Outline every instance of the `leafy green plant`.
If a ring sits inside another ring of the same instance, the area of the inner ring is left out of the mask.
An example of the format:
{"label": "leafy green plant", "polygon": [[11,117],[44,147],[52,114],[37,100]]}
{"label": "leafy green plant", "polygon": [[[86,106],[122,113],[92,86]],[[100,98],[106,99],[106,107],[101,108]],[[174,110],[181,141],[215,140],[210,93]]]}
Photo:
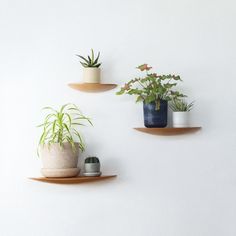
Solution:
{"label": "leafy green plant", "polygon": [[85,163],[100,163],[98,158],[96,157],[88,157],[85,159]]}
{"label": "leafy green plant", "polygon": [[37,127],[43,127],[43,131],[40,138],[39,145],[48,144],[50,146],[51,144],[58,143],[62,147],[64,142],[69,142],[75,151],[75,142],[79,142],[79,147],[83,152],[85,148],[83,140],[80,134],[77,129],[80,126],[84,126],[83,121],[85,121],[92,125],[92,123],[88,117],[84,116],[76,105],[69,103],[64,105],[58,110],[48,107],[43,108],[43,110],[47,110],[48,112],[42,124]]}
{"label": "leafy green plant", "polygon": [[81,65],[86,68],[96,68],[100,67],[101,63],[98,62],[100,55],[100,51],[98,54],[96,58],[95,57],[93,49],[91,49],[91,56],[89,56],[88,54],[87,59],[84,57],[80,55],[75,55],[82,59],[82,61],[80,61]]}
{"label": "leafy green plant", "polygon": [[147,64],[143,64],[137,67],[141,71],[145,71],[146,73],[144,77],[140,78],[136,78],[131,80],[122,87],[116,94],[119,95],[126,94],[133,95],[137,96],[136,102],[143,101],[148,104],[149,103],[156,102],[156,110],[160,110],[160,100],[166,100],[168,101],[182,97],[186,96],[172,89],[177,85],[177,81],[182,81],[179,75],[159,75],[156,73],[151,73],[147,72],[153,67],[149,67]]}
{"label": "leafy green plant", "polygon": [[177,112],[187,112],[191,111],[194,105],[194,101],[190,103],[187,103],[185,100],[181,99],[175,99],[171,101],[170,105],[169,105],[172,110],[172,111]]}

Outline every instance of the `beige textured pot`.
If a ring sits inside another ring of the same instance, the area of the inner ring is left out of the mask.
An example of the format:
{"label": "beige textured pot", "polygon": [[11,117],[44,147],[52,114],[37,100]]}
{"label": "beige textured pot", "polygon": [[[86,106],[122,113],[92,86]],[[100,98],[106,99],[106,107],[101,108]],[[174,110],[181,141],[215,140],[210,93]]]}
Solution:
{"label": "beige textured pot", "polygon": [[89,67],[87,68],[83,68],[83,82],[86,83],[100,83],[100,68],[95,68]]}
{"label": "beige textured pot", "polygon": [[76,143],[75,144],[76,149],[74,151],[71,146],[70,143],[63,143],[62,147],[57,143],[54,144],[51,144],[50,146],[46,144],[39,147],[39,152],[40,156],[42,159],[43,169],[41,170],[42,174],[46,177],[70,177],[75,176],[79,173],[79,168],[77,167],[78,163],[79,149],[79,145],[80,144]]}
{"label": "beige textured pot", "polygon": [[52,178],[63,178],[74,177],[78,175],[79,173],[79,168],[60,169],[48,169],[42,168],[41,171],[42,175],[49,178],[51,177]]}

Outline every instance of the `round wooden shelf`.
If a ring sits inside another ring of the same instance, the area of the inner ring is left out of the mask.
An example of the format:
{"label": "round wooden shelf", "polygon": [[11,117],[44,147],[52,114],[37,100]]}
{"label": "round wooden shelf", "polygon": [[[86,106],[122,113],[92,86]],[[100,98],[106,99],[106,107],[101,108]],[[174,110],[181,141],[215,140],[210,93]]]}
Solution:
{"label": "round wooden shelf", "polygon": [[59,184],[78,184],[87,182],[91,182],[104,180],[116,177],[118,175],[103,175],[105,176],[93,177],[88,177],[82,176],[67,178],[49,178],[43,177],[33,178],[29,178],[29,179],[37,181],[50,183]]}
{"label": "round wooden shelf", "polygon": [[178,135],[190,133],[196,132],[202,128],[200,127],[190,127],[176,128],[172,127],[162,128],[146,128],[142,127],[144,128],[133,128],[136,130],[150,134],[155,135],[161,135],[165,136],[174,135]]}
{"label": "round wooden shelf", "polygon": [[71,84],[67,84],[72,88],[80,91],[87,92],[102,92],[110,90],[115,88],[116,86],[117,88],[117,84],[109,84],[93,83],[69,83]]}

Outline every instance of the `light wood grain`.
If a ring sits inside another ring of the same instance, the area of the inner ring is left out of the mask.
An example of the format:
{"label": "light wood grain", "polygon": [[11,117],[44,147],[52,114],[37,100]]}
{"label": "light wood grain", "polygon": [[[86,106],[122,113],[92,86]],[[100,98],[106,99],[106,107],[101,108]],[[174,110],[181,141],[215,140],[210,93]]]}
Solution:
{"label": "light wood grain", "polygon": [[71,83],[67,85],[74,89],[85,92],[102,92],[110,90],[115,88],[116,86],[117,88],[117,84],[109,84],[93,83]]}
{"label": "light wood grain", "polygon": [[67,178],[52,178],[40,177],[36,178],[34,177],[29,179],[37,181],[50,183],[59,184],[78,184],[87,182],[91,182],[104,180],[112,178],[114,178],[118,175],[103,175],[105,176],[93,177],[88,177],[82,176]]}
{"label": "light wood grain", "polygon": [[200,127],[193,127],[175,128],[146,128],[142,127],[144,128],[133,128],[136,130],[150,134],[155,135],[160,135],[167,136],[174,135],[178,135],[190,133],[196,132],[200,130],[202,128]]}

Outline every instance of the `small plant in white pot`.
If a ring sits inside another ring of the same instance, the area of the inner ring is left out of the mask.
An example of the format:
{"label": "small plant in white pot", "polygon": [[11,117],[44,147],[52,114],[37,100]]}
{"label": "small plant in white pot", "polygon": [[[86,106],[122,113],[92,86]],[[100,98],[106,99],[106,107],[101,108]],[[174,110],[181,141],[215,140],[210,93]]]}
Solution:
{"label": "small plant in white pot", "polygon": [[176,100],[172,100],[171,104],[170,102],[170,107],[173,112],[173,127],[179,128],[184,127],[188,127],[190,126],[189,121],[189,116],[190,112],[192,109],[194,105],[194,102],[188,103],[185,100],[181,99],[174,99]]}
{"label": "small plant in white pot", "polygon": [[38,149],[38,154],[42,159],[43,168],[41,169],[41,173],[46,177],[70,177],[77,176],[79,172],[78,164],[79,150],[84,151],[85,148],[83,140],[77,128],[83,125],[83,121],[85,121],[92,125],[92,124],[89,118],[83,115],[76,105],[72,104],[64,104],[58,111],[50,107],[46,107],[43,109],[48,111],[43,123],[38,126],[44,129],[40,138]]}
{"label": "small plant in white pot", "polygon": [[91,49],[91,53],[90,57],[88,54],[87,58],[84,57],[80,55],[75,55],[82,59],[80,62],[83,67],[83,82],[86,83],[100,83],[100,68],[101,64],[99,61],[100,53],[100,51],[96,57],[95,57],[93,49]]}

